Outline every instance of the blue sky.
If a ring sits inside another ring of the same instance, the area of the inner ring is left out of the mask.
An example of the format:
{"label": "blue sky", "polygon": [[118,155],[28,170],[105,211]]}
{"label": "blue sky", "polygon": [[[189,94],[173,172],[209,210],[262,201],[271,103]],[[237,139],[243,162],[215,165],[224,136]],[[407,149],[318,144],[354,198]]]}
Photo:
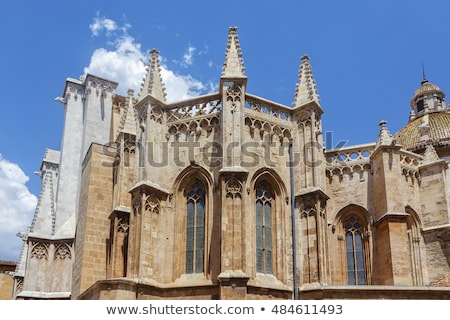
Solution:
{"label": "blue sky", "polygon": [[393,134],[408,122],[409,102],[422,79],[422,63],[425,67],[428,80],[450,93],[450,65],[448,61],[450,50],[450,2],[445,0],[389,0],[367,1],[353,0],[281,1],[169,1],[52,1],[17,0],[2,2],[0,69],[2,73],[0,82],[0,260],[16,260],[22,241],[14,235],[19,231],[25,231],[31,221],[40,188],[40,178],[32,173],[39,169],[46,148],[60,149],[64,115],[63,107],[53,99],[62,94],[66,78],[78,78],[87,71],[119,82],[119,94],[134,86],[137,91],[150,48],[157,48],[160,52],[169,100],[211,92],[217,89],[224,57],[228,27],[237,26],[248,78],[248,92],[292,107],[301,55],[309,54],[323,109],[323,130],[332,132],[333,141],[326,141],[330,147],[344,139],[350,145],[371,142],[377,139],[379,120],[387,120],[389,129]]}

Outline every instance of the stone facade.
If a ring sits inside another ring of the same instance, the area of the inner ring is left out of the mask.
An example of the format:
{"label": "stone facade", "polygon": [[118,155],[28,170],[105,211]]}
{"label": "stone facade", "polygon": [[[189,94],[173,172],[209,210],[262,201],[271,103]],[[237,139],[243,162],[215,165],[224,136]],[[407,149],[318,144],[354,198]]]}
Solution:
{"label": "stone facade", "polygon": [[15,262],[0,260],[0,300],[10,300],[13,298],[12,291],[13,293],[14,284],[13,271],[14,273],[16,267],[16,263]]}
{"label": "stone facade", "polygon": [[[243,59],[236,28],[230,28],[219,92],[168,104],[161,76],[157,49],[151,51],[146,75],[139,93],[129,90],[126,97],[115,94],[116,82],[88,75],[81,80],[68,79],[61,98],[66,114],[61,153],[48,149],[41,168],[42,190],[32,225],[22,236],[24,246],[15,274],[14,298],[79,299],[352,299],[356,298],[449,299],[449,287],[431,287],[450,273],[450,224],[448,170],[450,130],[449,106],[444,103],[444,93],[425,79],[412,98],[410,123],[395,136],[390,133],[385,122],[380,122],[379,136],[374,143],[327,150],[323,148],[322,110],[308,55],[302,57],[293,108],[248,93]],[[415,130],[417,137],[413,141],[409,133]]]}

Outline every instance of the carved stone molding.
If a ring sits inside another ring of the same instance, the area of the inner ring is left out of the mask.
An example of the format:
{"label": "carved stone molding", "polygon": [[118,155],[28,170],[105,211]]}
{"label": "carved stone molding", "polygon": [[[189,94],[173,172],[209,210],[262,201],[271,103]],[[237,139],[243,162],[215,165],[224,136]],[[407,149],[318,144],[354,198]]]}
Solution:
{"label": "carved stone molding", "polygon": [[133,139],[129,138],[124,141],[124,152],[129,153],[135,153],[136,151],[136,141]]}
{"label": "carved stone molding", "polygon": [[246,108],[250,110],[258,112],[261,116],[267,117],[274,118],[274,122],[279,122],[279,120],[283,120],[291,122],[293,118],[291,111],[289,111],[287,107],[284,107],[268,101],[264,101],[263,99],[259,99],[246,93]]}
{"label": "carved stone molding", "polygon": [[222,108],[221,101],[218,97],[209,97],[208,99],[204,98],[198,101],[196,100],[189,104],[184,104],[171,107],[167,111],[167,122],[183,122],[190,119],[205,116],[211,115],[219,113]]}
{"label": "carved stone molding", "polygon": [[143,104],[145,105],[141,105],[138,109],[137,107],[136,113],[137,121],[141,130],[145,130],[147,118],[147,104]]}
{"label": "carved stone molding", "polygon": [[255,133],[259,134],[262,140],[264,134],[268,134],[271,142],[274,138],[278,138],[281,144],[284,140],[291,141],[292,138],[291,130],[278,124],[264,120],[254,118],[250,116],[246,116],[244,122],[249,128],[250,135],[254,138]]}
{"label": "carved stone molding", "polygon": [[16,277],[15,290],[16,295],[21,292],[23,291],[24,279],[23,277]]}
{"label": "carved stone molding", "polygon": [[48,260],[49,254],[48,249],[48,245],[44,243],[40,242],[36,242],[32,244],[32,249],[30,254],[31,258],[39,259],[39,260],[43,259]]}
{"label": "carved stone molding", "polygon": [[233,83],[233,85],[227,87],[227,89],[225,93],[225,100],[230,103],[231,103],[231,112],[233,112],[238,108],[240,107],[241,99],[242,87],[236,83]]}
{"label": "carved stone molding", "polygon": [[144,207],[146,212],[159,214],[160,212],[160,201],[157,197],[153,195],[150,195],[145,198],[145,207]]}
{"label": "carved stone molding", "polygon": [[150,109],[150,112],[149,119],[160,124],[162,124],[163,115],[163,111],[161,109],[159,105],[152,105]]}
{"label": "carved stone molding", "polygon": [[226,197],[229,197],[234,198],[238,197],[242,198],[242,191],[243,189],[242,182],[238,179],[234,177],[226,181],[225,189],[226,193]]}
{"label": "carved stone molding", "polygon": [[127,216],[121,216],[123,217],[119,217],[118,220],[117,231],[123,233],[127,233],[129,229],[129,217]]}
{"label": "carved stone molding", "polygon": [[189,119],[188,121],[178,122],[173,124],[169,127],[168,132],[167,138],[169,139],[171,135],[180,136],[178,135],[183,134],[186,136],[200,136],[204,131],[207,137],[213,132],[217,132],[220,125],[219,115],[218,115]]}
{"label": "carved stone molding", "polygon": [[326,217],[326,203],[329,198],[320,188],[313,188],[305,191],[303,193],[296,195],[296,201],[299,205],[300,215],[302,218],[310,216],[317,216]]}
{"label": "carved stone molding", "polygon": [[71,245],[71,244],[66,242],[62,242],[55,245],[55,251],[54,258],[55,260],[59,259],[61,260],[70,259],[72,258]]}

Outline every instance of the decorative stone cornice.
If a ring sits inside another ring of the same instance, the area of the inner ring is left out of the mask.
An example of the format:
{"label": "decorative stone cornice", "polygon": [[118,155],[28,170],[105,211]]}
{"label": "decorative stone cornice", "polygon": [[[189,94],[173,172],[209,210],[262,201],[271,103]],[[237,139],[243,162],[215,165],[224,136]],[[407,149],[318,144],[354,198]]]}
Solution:
{"label": "decorative stone cornice", "polygon": [[158,194],[159,196],[163,196],[168,197],[171,193],[157,184],[147,180],[142,180],[133,186],[128,192],[133,194],[133,193],[145,191],[148,194],[152,193],[153,194]]}
{"label": "decorative stone cornice", "polygon": [[296,200],[298,197],[299,199],[309,197],[315,197],[319,199],[323,199],[327,200],[330,198],[329,197],[321,188],[317,187],[312,187],[303,190],[296,194],[295,196]]}
{"label": "decorative stone cornice", "polygon": [[400,212],[387,212],[384,214],[375,221],[375,225],[385,220],[394,220],[399,221],[397,220],[406,221],[405,218],[409,217],[409,215],[408,213]]}

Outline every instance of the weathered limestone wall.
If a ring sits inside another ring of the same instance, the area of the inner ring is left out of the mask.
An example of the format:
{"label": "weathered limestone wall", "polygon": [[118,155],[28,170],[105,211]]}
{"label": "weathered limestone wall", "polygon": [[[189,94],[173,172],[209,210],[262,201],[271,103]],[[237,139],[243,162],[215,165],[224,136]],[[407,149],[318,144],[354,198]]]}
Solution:
{"label": "weathered limestone wall", "polygon": [[109,218],[112,208],[113,163],[114,159],[110,154],[115,154],[113,148],[107,148],[101,145],[96,144],[92,144],[83,163],[83,168],[81,180],[81,188],[79,210],[79,215],[77,224],[76,245],[76,260],[74,265],[73,276],[72,298],[76,299],[80,293],[85,290],[95,282],[106,278],[106,266],[107,242],[110,235],[110,222]]}
{"label": "weathered limestone wall", "polygon": [[428,283],[431,282],[436,281],[442,278],[446,275],[450,273],[450,229],[447,225],[447,227],[443,229],[429,229],[424,232],[424,240],[426,251],[426,264],[428,276]]}
{"label": "weathered limestone wall", "polygon": [[12,276],[6,273],[8,272],[14,272],[17,265],[13,262],[0,260],[0,300],[11,300],[13,296],[14,280],[13,276]]}

